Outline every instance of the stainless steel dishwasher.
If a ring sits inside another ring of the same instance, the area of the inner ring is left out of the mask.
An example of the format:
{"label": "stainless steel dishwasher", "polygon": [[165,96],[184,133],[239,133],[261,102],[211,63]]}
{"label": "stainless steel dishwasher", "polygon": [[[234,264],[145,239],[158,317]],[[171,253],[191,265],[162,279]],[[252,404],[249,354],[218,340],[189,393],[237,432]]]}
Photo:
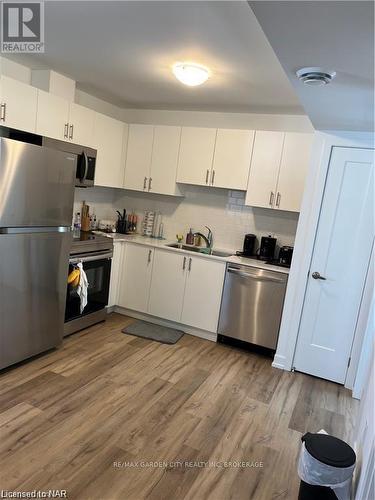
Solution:
{"label": "stainless steel dishwasher", "polygon": [[228,264],[226,272],[220,315],[218,333],[221,335],[271,349],[276,349],[286,287],[288,277],[286,273],[266,270],[248,266]]}

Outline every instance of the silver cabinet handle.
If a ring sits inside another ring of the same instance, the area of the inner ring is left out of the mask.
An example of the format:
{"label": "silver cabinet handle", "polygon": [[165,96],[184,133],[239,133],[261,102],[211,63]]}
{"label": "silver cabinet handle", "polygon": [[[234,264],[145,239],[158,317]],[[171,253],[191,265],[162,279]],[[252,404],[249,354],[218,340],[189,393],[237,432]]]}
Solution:
{"label": "silver cabinet handle", "polygon": [[146,190],[147,186],[147,177],[144,177],[143,189]]}
{"label": "silver cabinet handle", "polygon": [[192,258],[189,258],[189,262],[188,271],[190,272],[191,271],[192,263]]}
{"label": "silver cabinet handle", "polygon": [[206,179],[205,183],[208,184],[209,176],[209,169],[207,169],[206,174]]}
{"label": "silver cabinet handle", "polygon": [[148,253],[148,264],[150,264],[152,255],[152,250],[150,249]]}
{"label": "silver cabinet handle", "polygon": [[183,270],[187,269],[186,268],[186,257],[184,257],[183,260]]}
{"label": "silver cabinet handle", "polygon": [[64,138],[68,138],[69,124],[70,123],[65,123],[64,126]]}
{"label": "silver cabinet handle", "polygon": [[280,192],[277,193],[276,202],[276,206],[279,207],[280,205],[281,196]]}
{"label": "silver cabinet handle", "polygon": [[1,121],[5,122],[6,116],[6,103],[2,103],[0,107],[1,108],[0,119]]}
{"label": "silver cabinet handle", "polygon": [[70,124],[69,129],[69,139],[72,140],[73,138],[73,124]]}
{"label": "silver cabinet handle", "polygon": [[272,191],[270,192],[269,205],[272,206],[273,206],[274,197],[274,193]]}
{"label": "silver cabinet handle", "polygon": [[148,190],[150,191],[152,188],[152,179],[150,176],[148,183]]}
{"label": "silver cabinet handle", "polygon": [[319,272],[313,272],[312,275],[311,275],[313,279],[318,280],[326,280],[326,278],[322,276],[321,276]]}
{"label": "silver cabinet handle", "polygon": [[211,181],[211,185],[214,185],[215,177],[215,170],[212,170]]}

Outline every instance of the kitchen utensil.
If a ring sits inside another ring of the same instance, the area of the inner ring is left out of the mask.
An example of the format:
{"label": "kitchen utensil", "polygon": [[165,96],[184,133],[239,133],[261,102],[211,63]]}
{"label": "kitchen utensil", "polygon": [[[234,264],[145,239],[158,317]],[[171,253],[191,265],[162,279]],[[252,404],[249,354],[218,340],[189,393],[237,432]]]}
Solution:
{"label": "kitchen utensil", "polygon": [[259,251],[259,256],[257,257],[261,260],[270,261],[274,259],[274,257],[276,246],[276,241],[278,240],[270,235],[269,236],[263,237],[261,239],[261,243]]}

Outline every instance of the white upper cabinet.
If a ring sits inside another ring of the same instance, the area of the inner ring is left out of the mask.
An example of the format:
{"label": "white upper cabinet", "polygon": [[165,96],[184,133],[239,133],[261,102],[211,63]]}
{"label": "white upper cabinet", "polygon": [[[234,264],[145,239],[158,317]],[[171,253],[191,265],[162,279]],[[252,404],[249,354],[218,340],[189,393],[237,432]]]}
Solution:
{"label": "white upper cabinet", "polygon": [[187,261],[187,257],[179,253],[156,249],[154,257],[148,313],[157,316],[173,321],[179,322],[181,318],[181,313],[183,301],[185,285]]}
{"label": "white upper cabinet", "polygon": [[93,136],[95,112],[90,109],[75,103],[70,103],[69,116],[69,140],[77,144],[85,146],[93,146]]}
{"label": "white upper cabinet", "polygon": [[256,131],[248,183],[248,188],[246,198],[246,205],[269,208],[273,208],[275,204],[278,175],[280,166],[284,137],[285,133],[281,132]]}
{"label": "white upper cabinet", "polygon": [[181,127],[173,126],[154,126],[154,133],[151,165],[150,180],[148,187],[150,192],[171,195],[179,195],[181,194],[176,183],[177,168],[181,134]]}
{"label": "white upper cabinet", "polygon": [[313,135],[304,133],[272,132],[256,131],[246,199],[246,205],[270,208],[290,211],[299,212],[311,150]]}
{"label": "white upper cabinet", "polygon": [[178,165],[177,182],[198,185],[209,185],[212,167],[217,129],[213,128],[182,127],[180,149]]}
{"label": "white upper cabinet", "polygon": [[107,116],[100,113],[95,113],[93,139],[93,145],[97,150],[97,157],[95,175],[95,185],[119,188],[123,187],[124,174],[123,141],[126,141],[128,127],[124,123]]}
{"label": "white upper cabinet", "polygon": [[246,190],[247,186],[255,131],[246,130],[226,129],[218,129],[217,133],[213,163],[212,171],[210,179],[211,186],[225,188],[236,190]]}
{"label": "white upper cabinet", "polygon": [[129,128],[127,150],[125,174],[123,188],[141,191],[148,191],[150,182],[151,161],[154,132],[154,126],[152,125],[130,124]]}
{"label": "white upper cabinet", "polygon": [[37,109],[36,132],[41,135],[62,140],[68,140],[69,132],[69,102],[62,98],[53,94],[38,89],[38,104]]}
{"label": "white upper cabinet", "polygon": [[145,246],[126,244],[123,254],[122,260],[121,279],[119,290],[118,304],[123,307],[142,312],[147,312],[149,297],[152,272],[152,268],[154,249]]}
{"label": "white upper cabinet", "polygon": [[34,133],[36,125],[37,97],[38,91],[32,86],[4,76],[0,76],[0,125],[4,125],[13,128]]}
{"label": "white upper cabinet", "polygon": [[309,164],[311,153],[313,138],[313,134],[301,133],[286,133],[285,136],[283,151],[281,162],[275,203],[277,208],[283,210],[299,212],[301,204],[307,172]]}
{"label": "white upper cabinet", "polygon": [[189,257],[187,265],[187,275],[185,293],[181,319],[181,323],[212,332],[216,332],[218,323],[226,263],[197,257]]}

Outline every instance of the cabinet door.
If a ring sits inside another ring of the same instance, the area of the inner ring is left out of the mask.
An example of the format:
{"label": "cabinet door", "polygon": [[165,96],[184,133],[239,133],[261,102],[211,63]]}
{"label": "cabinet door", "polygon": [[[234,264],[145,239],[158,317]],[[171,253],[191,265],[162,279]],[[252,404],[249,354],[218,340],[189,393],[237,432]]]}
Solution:
{"label": "cabinet door", "polygon": [[90,109],[75,103],[70,103],[69,126],[69,140],[77,144],[85,146],[93,146],[93,135],[95,112]]}
{"label": "cabinet door", "polygon": [[276,189],[285,133],[280,132],[256,131],[249,177],[246,199],[245,203],[246,205],[270,208],[274,208],[276,197]]}
{"label": "cabinet door", "polygon": [[246,191],[247,187],[254,136],[254,131],[229,129],[218,129],[217,133],[211,180],[211,185],[222,188],[226,188],[236,190],[242,190]]}
{"label": "cabinet door", "polygon": [[8,77],[2,76],[0,80],[0,101],[2,106],[0,114],[0,125],[4,125],[9,127],[34,133],[36,125],[37,101],[37,96],[38,92],[36,88]]}
{"label": "cabinet door", "polygon": [[154,131],[154,126],[148,125],[131,124],[129,126],[126,164],[124,180],[124,188],[141,191],[148,190],[149,185],[151,162],[152,151]]}
{"label": "cabinet door", "polygon": [[184,324],[212,332],[217,332],[218,323],[226,264],[222,262],[201,258],[189,257],[186,285],[181,321]]}
{"label": "cabinet door", "polygon": [[173,321],[179,322],[181,318],[181,314],[185,285],[187,258],[183,254],[160,250],[155,250],[151,287],[148,313],[156,316]]}
{"label": "cabinet door", "polygon": [[121,280],[122,256],[123,242],[114,242],[113,256],[111,265],[110,286],[108,304],[109,307],[113,306],[118,305],[119,295],[119,287]]}
{"label": "cabinet door", "polygon": [[176,182],[177,169],[181,132],[181,127],[171,126],[155,126],[152,152],[151,171],[151,180],[149,184],[151,192],[172,195],[180,194]]}
{"label": "cabinet door", "polygon": [[94,125],[93,144],[97,151],[97,157],[95,175],[95,185],[118,188],[122,188],[124,175],[123,150],[123,145],[124,123],[99,113],[95,113]]}
{"label": "cabinet door", "polygon": [[182,127],[180,148],[177,177],[177,182],[198,185],[209,185],[213,159],[215,142],[217,129],[209,128]]}
{"label": "cabinet door", "polygon": [[63,140],[68,140],[69,105],[69,102],[62,98],[53,94],[38,89],[37,121],[36,119],[36,131],[38,134],[53,138]]}
{"label": "cabinet door", "polygon": [[276,198],[276,207],[283,210],[299,212],[302,199],[307,171],[310,159],[313,138],[313,134],[299,133],[286,133],[285,137],[280,169]]}
{"label": "cabinet door", "polygon": [[154,250],[148,247],[134,244],[126,244],[124,249],[122,262],[121,279],[118,302],[120,306],[141,312],[147,312],[152,272],[152,266]]}

